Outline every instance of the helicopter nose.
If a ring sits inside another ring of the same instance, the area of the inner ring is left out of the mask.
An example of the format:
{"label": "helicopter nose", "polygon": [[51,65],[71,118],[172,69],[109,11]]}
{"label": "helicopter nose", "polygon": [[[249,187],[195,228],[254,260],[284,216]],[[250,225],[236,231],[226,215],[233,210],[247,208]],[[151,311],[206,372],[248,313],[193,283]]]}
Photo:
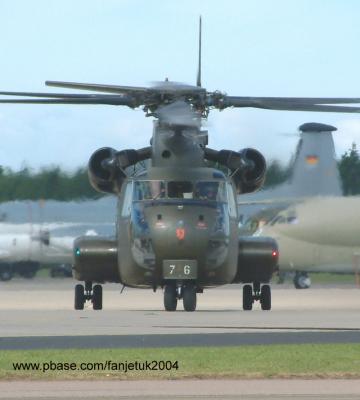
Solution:
{"label": "helicopter nose", "polygon": [[149,216],[149,223],[154,250],[158,259],[197,259],[205,257],[209,241],[211,237],[216,220],[214,213],[209,211],[205,212],[194,212],[194,210],[175,210],[165,210],[161,215],[157,215],[155,219]]}

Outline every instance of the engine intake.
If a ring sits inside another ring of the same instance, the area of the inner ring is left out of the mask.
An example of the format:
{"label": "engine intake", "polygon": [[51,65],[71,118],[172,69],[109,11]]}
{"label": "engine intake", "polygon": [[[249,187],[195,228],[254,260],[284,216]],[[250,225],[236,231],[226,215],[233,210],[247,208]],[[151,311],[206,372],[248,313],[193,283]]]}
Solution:
{"label": "engine intake", "polygon": [[205,158],[211,161],[217,162],[229,168],[232,174],[232,177],[236,185],[238,193],[249,193],[255,191],[261,187],[265,179],[266,167],[266,161],[262,154],[257,150],[250,148],[245,148],[239,152],[235,152],[230,150],[222,150],[218,151],[207,148],[205,150]]}
{"label": "engine intake", "polygon": [[101,192],[112,193],[119,193],[122,185],[126,177],[126,168],[146,159],[151,158],[151,148],[149,147],[138,150],[127,150],[117,151],[112,148],[104,147],[95,151],[90,158],[88,166],[88,170],[89,180],[94,189]]}
{"label": "engine intake", "polygon": [[237,273],[234,279],[233,283],[248,283],[257,281],[258,282],[265,283],[269,282],[276,269],[278,261],[278,247],[276,241],[269,237],[244,237],[239,239],[239,247],[238,260]]}

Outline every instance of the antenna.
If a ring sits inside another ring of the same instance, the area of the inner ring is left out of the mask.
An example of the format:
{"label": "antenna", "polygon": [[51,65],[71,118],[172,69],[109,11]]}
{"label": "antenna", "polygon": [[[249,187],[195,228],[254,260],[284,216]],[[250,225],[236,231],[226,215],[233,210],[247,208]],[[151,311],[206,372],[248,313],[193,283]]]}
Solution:
{"label": "antenna", "polygon": [[201,87],[201,44],[202,26],[202,18],[200,14],[199,21],[199,37],[198,62],[197,81],[196,83],[198,87]]}

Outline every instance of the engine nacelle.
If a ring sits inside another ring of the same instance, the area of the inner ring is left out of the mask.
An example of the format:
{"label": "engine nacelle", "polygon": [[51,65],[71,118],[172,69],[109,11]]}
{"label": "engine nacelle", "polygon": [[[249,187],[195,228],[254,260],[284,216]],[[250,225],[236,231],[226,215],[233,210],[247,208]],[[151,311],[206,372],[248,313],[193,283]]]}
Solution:
{"label": "engine nacelle", "polygon": [[119,193],[122,185],[126,177],[126,168],[134,165],[141,161],[151,158],[151,147],[148,147],[137,150],[130,149],[128,150],[117,151],[108,147],[103,147],[94,152],[90,158],[88,166],[88,172],[90,183],[97,191],[109,193]]}
{"label": "engine nacelle", "polygon": [[250,193],[260,189],[263,184],[265,179],[266,169],[266,162],[264,156],[258,151],[251,148],[247,148],[242,150],[238,153],[242,161],[247,167],[244,168],[243,172],[240,171],[235,173],[233,177],[236,183],[236,186],[239,187],[241,193]]}
{"label": "engine nacelle", "polygon": [[204,153],[206,159],[220,163],[230,169],[234,181],[237,188],[238,193],[250,193],[260,188],[264,182],[266,170],[266,163],[265,159],[261,153],[255,149],[249,148],[244,149],[239,152],[228,150],[222,150],[218,151],[206,148]]}
{"label": "engine nacelle", "polygon": [[104,147],[99,149],[94,152],[90,158],[88,165],[88,172],[89,180],[94,189],[101,192],[112,193],[116,193],[120,191],[122,182],[125,178],[125,174],[121,171],[115,168],[110,168],[105,164],[110,162],[116,158],[116,150],[108,147]]}
{"label": "engine nacelle", "polygon": [[265,283],[269,282],[276,269],[278,261],[278,247],[276,241],[269,237],[255,237],[244,237],[239,239],[239,247],[238,260],[237,273],[234,279],[233,283],[238,283],[242,282],[245,283],[258,282]]}
{"label": "engine nacelle", "polygon": [[121,283],[118,268],[118,253],[117,242],[113,238],[96,236],[83,236],[76,239],[74,243],[74,276],[77,280],[84,281],[89,281],[101,283],[106,282],[112,282]]}

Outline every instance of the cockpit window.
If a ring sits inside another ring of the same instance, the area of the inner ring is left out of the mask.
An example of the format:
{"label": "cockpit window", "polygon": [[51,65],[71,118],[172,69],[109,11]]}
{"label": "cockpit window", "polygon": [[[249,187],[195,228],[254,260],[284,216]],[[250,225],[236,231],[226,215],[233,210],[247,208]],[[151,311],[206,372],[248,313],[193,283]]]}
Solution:
{"label": "cockpit window", "polygon": [[133,201],[144,200],[154,200],[164,198],[166,193],[165,188],[165,181],[135,181],[134,184]]}
{"label": "cockpit window", "polygon": [[186,181],[169,181],[167,186],[168,190],[168,198],[187,199],[193,199],[193,186],[192,182]]}
{"label": "cockpit window", "polygon": [[226,193],[225,186],[223,182],[209,181],[200,181],[195,184],[194,198],[204,200],[217,201],[222,202],[226,202]]}
{"label": "cockpit window", "polygon": [[199,181],[195,182],[187,181],[168,181],[168,182],[157,180],[145,180],[141,181],[134,181],[133,201],[172,199],[197,200],[213,201],[227,203],[228,201],[228,195],[226,189],[225,182],[219,181]]}

